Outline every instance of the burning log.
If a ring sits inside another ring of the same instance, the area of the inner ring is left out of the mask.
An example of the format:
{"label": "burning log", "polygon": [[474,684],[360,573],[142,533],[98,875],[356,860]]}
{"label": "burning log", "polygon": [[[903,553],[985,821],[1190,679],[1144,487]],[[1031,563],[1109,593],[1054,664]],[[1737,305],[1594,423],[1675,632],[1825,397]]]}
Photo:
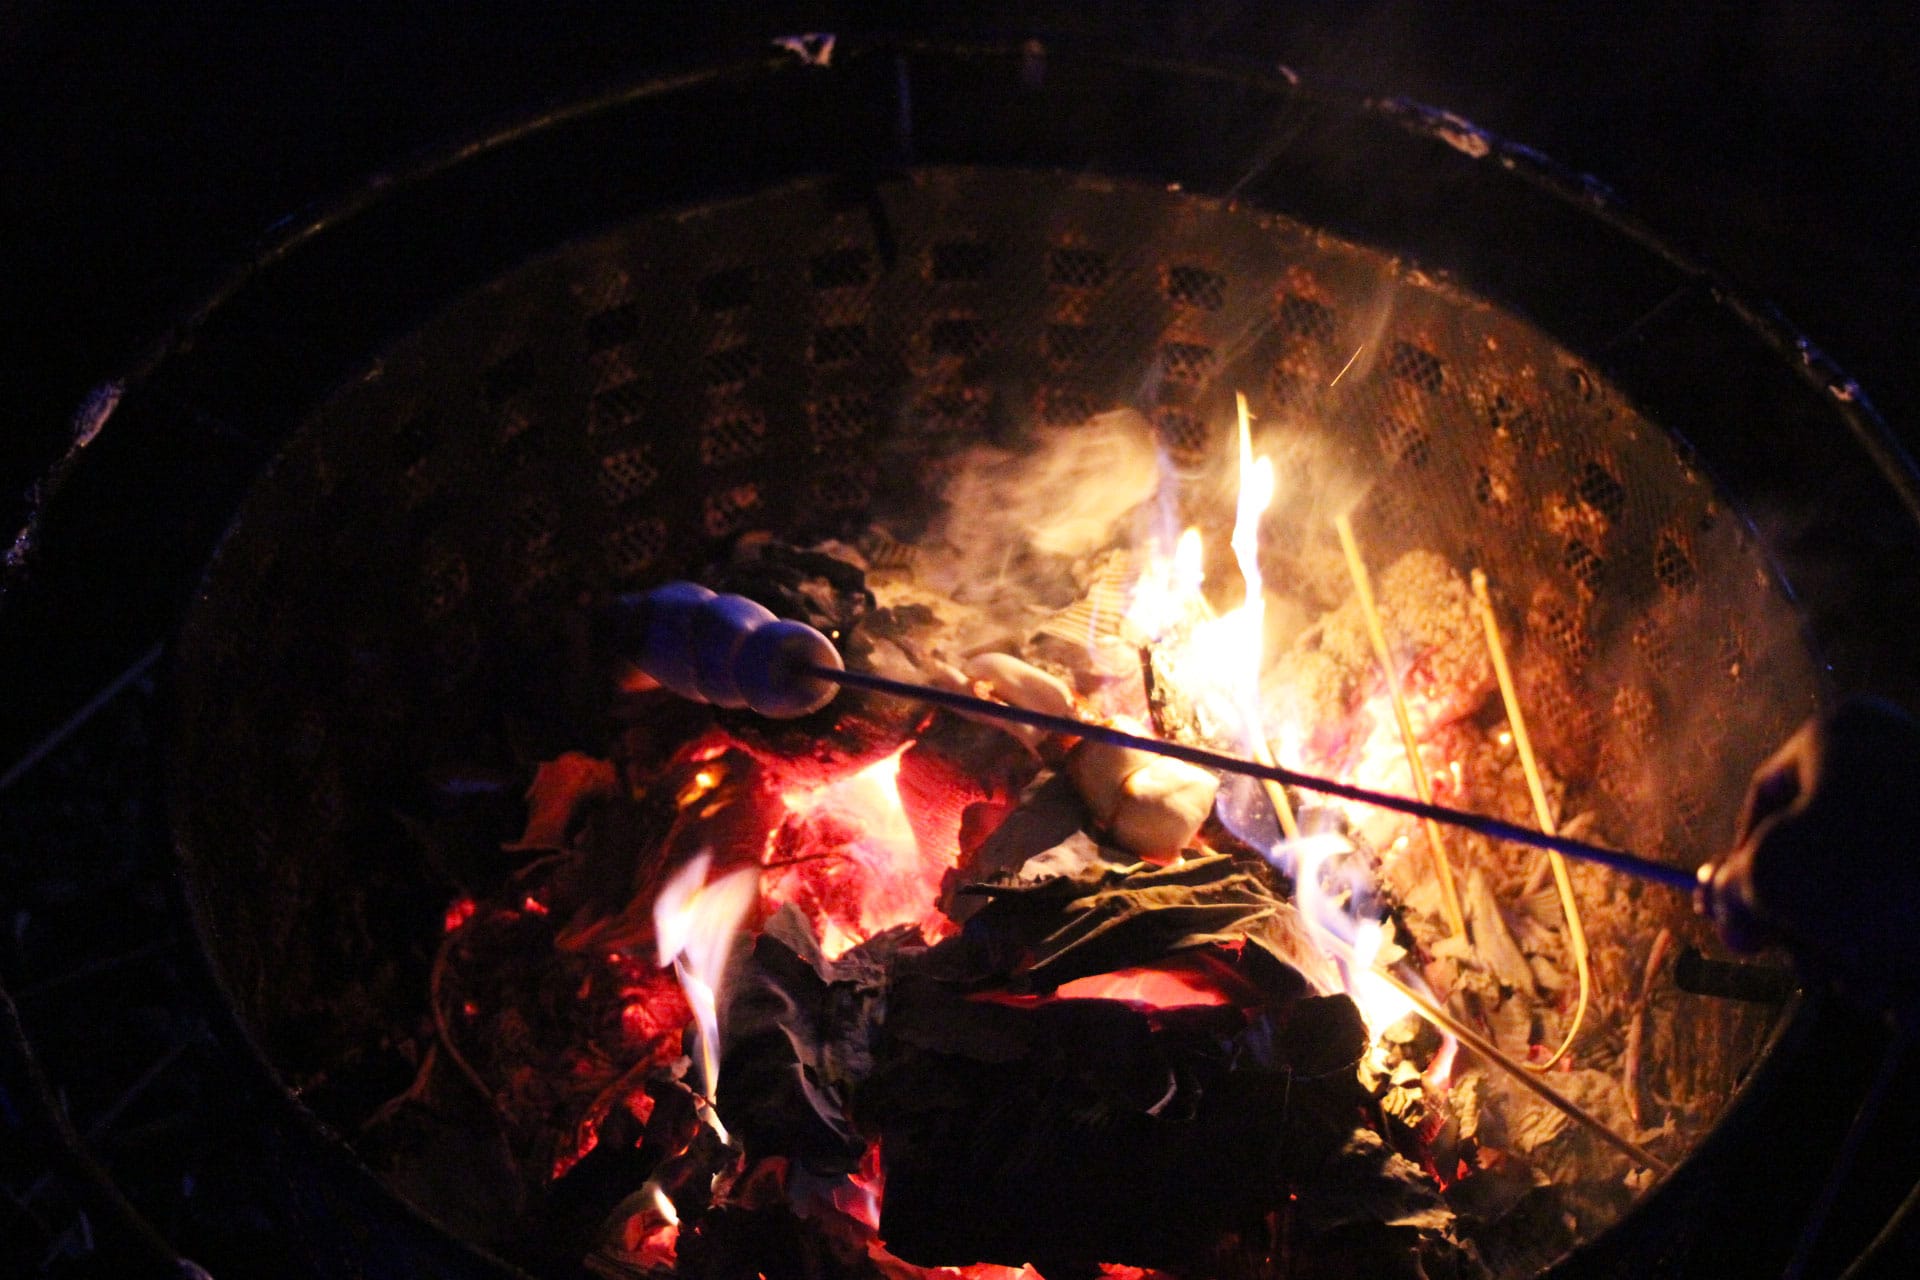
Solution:
{"label": "burning log", "polygon": [[[1007,736],[1001,730],[940,712],[931,718],[924,732],[901,757],[897,785],[900,802],[911,826],[915,845],[923,855],[952,869],[964,865],[993,828],[986,825],[1005,819],[1021,790],[1040,771],[1039,763],[1023,751],[1009,751]],[[942,897],[941,910],[952,916],[950,897]]]}
{"label": "burning log", "polygon": [[567,752],[554,760],[540,764],[526,793],[529,809],[526,825],[519,839],[502,847],[510,852],[564,849],[569,831],[586,806],[594,800],[614,794],[619,781],[614,765],[579,752]]}
{"label": "burning log", "polygon": [[1083,833],[1092,823],[1091,815],[1076,789],[1064,775],[1048,773],[1034,780],[1024,791],[1018,804],[999,818],[995,825],[968,853],[966,860],[943,880],[941,910],[950,918],[963,925],[985,900],[980,894],[965,892],[970,885],[1017,875],[1021,868],[1077,840],[1090,849],[1098,849]]}

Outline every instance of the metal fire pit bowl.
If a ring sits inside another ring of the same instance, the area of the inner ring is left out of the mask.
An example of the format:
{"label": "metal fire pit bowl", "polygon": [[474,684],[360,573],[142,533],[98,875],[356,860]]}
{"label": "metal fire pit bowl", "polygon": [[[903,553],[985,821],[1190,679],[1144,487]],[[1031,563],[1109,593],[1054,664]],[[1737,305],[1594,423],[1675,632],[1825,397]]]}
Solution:
{"label": "metal fire pit bowl", "polygon": [[[1321,91],[1291,78],[1153,63],[1043,45],[866,44],[843,39],[828,63],[787,50],[615,94],[507,131],[366,192],[287,237],[131,378],[98,442],[47,504],[27,613],[71,587],[100,537],[64,513],[124,491],[146,545],[116,559],[117,606],[72,587],[79,608],[181,622],[172,668],[167,774],[184,889],[238,1043],[268,1080],[290,1087],[283,1131],[262,1138],[292,1229],[326,1239],[348,1275],[391,1255],[421,1275],[511,1271],[387,1196],[341,1141],[390,1082],[381,1045],[420,1016],[446,888],[393,815],[435,769],[593,743],[606,694],[584,643],[594,602],[695,568],[741,533],[848,534],[874,514],[927,510],[926,483],[959,448],[1124,404],[1143,410],[1177,461],[1219,450],[1237,389],[1270,428],[1316,425],[1369,488],[1356,522],[1376,564],[1417,546],[1487,570],[1499,593],[1536,737],[1601,825],[1638,851],[1689,866],[1719,851],[1753,766],[1826,695],[1858,688],[1911,692],[1912,662],[1898,651],[1915,530],[1910,479],[1855,390],[1794,337],[1636,227],[1596,188],[1437,112]],[[1799,1039],[1769,1008],[1706,1000],[1672,1067],[1711,1114],[1764,1064],[1694,1157],[1611,1230],[1558,1265],[1561,1275],[1699,1274],[1705,1236],[1742,1220],[1726,1171],[1752,1159],[1769,1077],[1791,1071]],[[1702,939],[1684,902],[1648,889],[1633,918]],[[1735,1258],[1773,1258],[1790,1247],[1791,1222],[1742,1237]]]}

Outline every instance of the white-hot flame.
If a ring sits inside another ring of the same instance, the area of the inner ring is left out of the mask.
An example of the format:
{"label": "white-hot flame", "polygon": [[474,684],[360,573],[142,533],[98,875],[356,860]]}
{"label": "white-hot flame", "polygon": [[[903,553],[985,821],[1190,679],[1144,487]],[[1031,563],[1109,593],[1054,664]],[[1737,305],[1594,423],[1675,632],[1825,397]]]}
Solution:
{"label": "white-hot flame", "polygon": [[1235,525],[1229,542],[1246,588],[1243,603],[1215,624],[1227,631],[1222,642],[1230,665],[1226,668],[1237,687],[1236,696],[1249,739],[1261,738],[1259,752],[1266,751],[1259,688],[1264,655],[1265,587],[1259,564],[1259,529],[1263,518],[1274,497],[1277,482],[1271,458],[1253,456],[1247,402],[1244,394],[1238,396],[1239,481]]}
{"label": "white-hot flame", "polygon": [[656,895],[653,910],[659,964],[672,966],[695,1019],[698,1034],[696,1063],[701,1079],[701,1091],[710,1103],[717,1093],[719,1069],[718,993],[723,989],[734,939],[757,897],[758,867],[740,867],[709,883],[710,852],[700,851],[672,873]]}
{"label": "white-hot flame", "polygon": [[1236,737],[1260,732],[1259,679],[1264,657],[1265,588],[1258,562],[1259,525],[1275,494],[1276,480],[1271,458],[1254,458],[1244,396],[1240,398],[1239,480],[1235,522],[1230,543],[1244,583],[1244,599],[1233,609],[1217,616],[1202,594],[1204,550],[1199,530],[1188,527],[1168,554],[1152,555],[1136,583],[1127,614],[1128,625],[1143,641],[1154,644],[1163,672],[1216,724],[1228,726]]}
{"label": "white-hot flame", "polygon": [[1179,536],[1170,556],[1154,556],[1142,572],[1134,587],[1126,615],[1127,626],[1138,635],[1152,641],[1165,636],[1205,604],[1200,590],[1204,582],[1204,549],[1198,528],[1187,528]]}
{"label": "white-hot flame", "polygon": [[[1171,553],[1151,557],[1136,586],[1126,619],[1133,631],[1155,645],[1156,668],[1211,720],[1215,730],[1236,739],[1252,755],[1305,738],[1304,727],[1287,723],[1269,727],[1260,687],[1264,662],[1265,586],[1259,563],[1259,527],[1276,494],[1277,478],[1271,458],[1254,455],[1247,403],[1240,397],[1237,442],[1239,481],[1230,546],[1246,589],[1240,605],[1216,616],[1200,592],[1202,548],[1197,530],[1187,529]],[[1360,905],[1373,899],[1369,872],[1353,854],[1354,846],[1342,836],[1330,833],[1280,841],[1268,848],[1268,858],[1295,878],[1296,903],[1315,943],[1338,964],[1340,983],[1354,1000],[1374,1039],[1416,1008],[1411,1001],[1373,971],[1388,941],[1385,928]],[[1354,813],[1355,818],[1371,819],[1371,809]]]}
{"label": "white-hot flame", "polygon": [[1371,1032],[1375,1037],[1416,1010],[1415,1003],[1374,972],[1374,965],[1385,940],[1384,926],[1378,920],[1362,919],[1355,926],[1351,960],[1344,963],[1344,975],[1349,991]]}

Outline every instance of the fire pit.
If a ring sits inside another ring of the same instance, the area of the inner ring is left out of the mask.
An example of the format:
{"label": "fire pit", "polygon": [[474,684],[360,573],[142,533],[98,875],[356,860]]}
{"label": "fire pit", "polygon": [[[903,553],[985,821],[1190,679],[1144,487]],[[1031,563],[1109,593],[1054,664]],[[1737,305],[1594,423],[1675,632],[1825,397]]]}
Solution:
{"label": "fire pit", "polygon": [[[785,1170],[730,1169],[719,1199],[662,1176],[671,1161],[712,1160],[719,1129],[674,1077],[687,993],[642,952],[659,885],[700,846],[752,847],[770,890],[809,906],[815,936],[772,935],[831,986],[895,923],[946,931],[952,896],[849,916],[807,869],[903,817],[890,838],[924,855],[936,825],[961,853],[970,799],[1011,809],[1037,772],[1005,740],[931,784],[899,751],[966,761],[967,724],[895,712],[769,736],[673,703],[617,701],[590,623],[616,593],[785,555],[925,648],[905,611],[963,604],[1001,627],[991,651],[1071,677],[1061,645],[1126,636],[1104,614],[1138,604],[1150,539],[1017,546],[1091,486],[1042,469],[1122,411],[1162,497],[1201,529],[1211,612],[1234,609],[1235,391],[1277,473],[1260,547],[1277,671],[1260,694],[1267,750],[1399,790],[1410,782],[1334,517],[1377,577],[1393,674],[1406,676],[1423,779],[1457,803],[1537,822],[1508,714],[1473,634],[1472,569],[1484,572],[1547,783],[1544,815],[1682,866],[1717,849],[1753,762],[1813,706],[1821,662],[1846,664],[1818,597],[1798,613],[1737,505],[1766,498],[1792,447],[1775,445],[1717,488],[1705,478],[1737,433],[1661,362],[1720,336],[1656,254],[1486,158],[1495,144],[1456,122],[1389,107],[1356,109],[1287,84],[1020,48],[805,51],[603,103],[473,162],[563,173],[636,119],[762,139],[723,192],[704,168],[589,181],[545,213],[532,243],[504,217],[498,254],[427,266],[405,334],[296,421],[247,495],[193,605],[178,651],[172,804],[194,909],[246,1036],[303,1103],[452,1233],[528,1266],[667,1266],[671,1220],[718,1250],[706,1213],[873,1226],[941,1172],[917,1166],[863,1205],[890,1148],[837,1172],[769,1110],[742,1130]],[[1591,961],[1589,1013],[1575,1033],[1569,917],[1519,850],[1449,840],[1470,946],[1432,886],[1430,836],[1348,818],[1381,875],[1349,887],[1423,972],[1456,1007],[1516,1057],[1564,1055],[1545,1076],[1665,1162],[1692,1151],[1762,1051],[1774,1010],[1677,991],[1665,957],[1708,943],[1675,897],[1575,871]],[[1285,1058],[1293,1079],[1361,1091],[1347,1131],[1392,1146],[1495,1274],[1528,1274],[1610,1224],[1651,1181],[1579,1128],[1504,1093],[1507,1078],[1397,1019],[1366,1031],[1364,1059]],[[1049,1277],[1103,1264],[1297,1276],[1340,1265],[1324,1183],[1287,1169],[1289,1184],[1324,1214],[1318,1234],[1274,1202],[1264,1237],[1197,1221],[1184,1256],[1113,1223],[1075,1221],[1051,1255],[1030,1234],[979,1242],[1007,1205],[975,1193],[961,1246],[919,1229],[916,1264],[1035,1264]],[[1238,1035],[1190,1010],[1273,1008],[1219,975],[1124,963],[1121,982],[1004,991],[1056,1056],[1086,1029],[1022,1000],[1127,1010],[1188,1047]],[[621,892],[562,883],[582,828],[528,832],[519,794],[539,761],[568,761],[632,828]],[[1362,156],[1375,147],[1446,179],[1356,213],[1345,159],[1301,134],[1335,124]],[[1259,796],[1203,838],[1275,901],[1298,905],[1300,863],[1262,870]],[[1075,132],[1073,107],[1148,91],[1164,95],[1127,138]],[[922,570],[947,547],[974,573],[1020,571],[1011,602]],[[402,219],[493,184],[472,172],[424,182]],[[1469,252],[1462,237],[1485,207],[1500,207],[1512,243]],[[764,1269],[797,1268],[821,1246],[796,1226]],[[1316,999],[1339,999],[1327,955],[1301,954]],[[673,818],[712,799],[725,840]],[[960,490],[999,465],[1006,483],[968,507]],[[1312,709],[1274,714],[1271,691],[1313,691]],[[1119,550],[1136,560],[1109,582],[1089,558]],[[1257,1090],[1237,1115],[1258,1128],[1275,1110]],[[1148,653],[1164,698],[1192,688]],[[1083,1169],[1089,1200],[1124,1190]]]}

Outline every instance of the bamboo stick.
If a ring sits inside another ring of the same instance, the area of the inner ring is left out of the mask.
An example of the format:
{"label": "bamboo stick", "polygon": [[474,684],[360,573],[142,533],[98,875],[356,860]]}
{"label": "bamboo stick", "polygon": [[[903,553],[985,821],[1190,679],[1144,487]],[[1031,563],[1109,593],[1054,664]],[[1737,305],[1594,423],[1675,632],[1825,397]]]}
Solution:
{"label": "bamboo stick", "polygon": [[[1537,1074],[1507,1055],[1491,1041],[1458,1019],[1431,998],[1381,967],[1372,967],[1369,972],[1381,978],[1407,998],[1419,1014],[1439,1029],[1453,1035],[1480,1056],[1506,1072],[1531,1092],[1637,1162],[1663,1176],[1671,1172],[1671,1166],[1632,1140],[1614,1131],[1598,1118],[1552,1088]],[[1332,945],[1352,960],[1352,951],[1334,939]]]}
{"label": "bamboo stick", "polygon": [[[1260,782],[1285,837],[1290,840],[1298,838],[1300,833],[1295,814],[1282,786],[1269,778],[1261,778]],[[1258,724],[1249,724],[1249,735],[1256,762],[1267,768],[1277,768],[1277,762]]]}
{"label": "bamboo stick", "polygon": [[[1386,640],[1383,624],[1373,594],[1370,579],[1347,515],[1341,514],[1334,520],[1374,651],[1384,676],[1417,796],[1423,803],[1433,804],[1431,785],[1423,765],[1398,674]],[[1441,891],[1443,909],[1451,933],[1466,940],[1468,934],[1458,894],[1438,824],[1430,818],[1425,823],[1429,851]]]}
{"label": "bamboo stick", "polygon": [[[1476,567],[1471,576],[1472,587],[1507,716],[1539,826],[1546,835],[1556,834],[1556,825],[1542,781],[1493,608],[1485,574]],[[1541,1072],[1548,1069],[1569,1051],[1589,1009],[1592,983],[1588,944],[1565,858],[1550,849],[1546,852],[1568,928],[1569,945],[1575,965],[1578,991],[1574,1015],[1562,1041],[1550,1057],[1533,1068]]]}

